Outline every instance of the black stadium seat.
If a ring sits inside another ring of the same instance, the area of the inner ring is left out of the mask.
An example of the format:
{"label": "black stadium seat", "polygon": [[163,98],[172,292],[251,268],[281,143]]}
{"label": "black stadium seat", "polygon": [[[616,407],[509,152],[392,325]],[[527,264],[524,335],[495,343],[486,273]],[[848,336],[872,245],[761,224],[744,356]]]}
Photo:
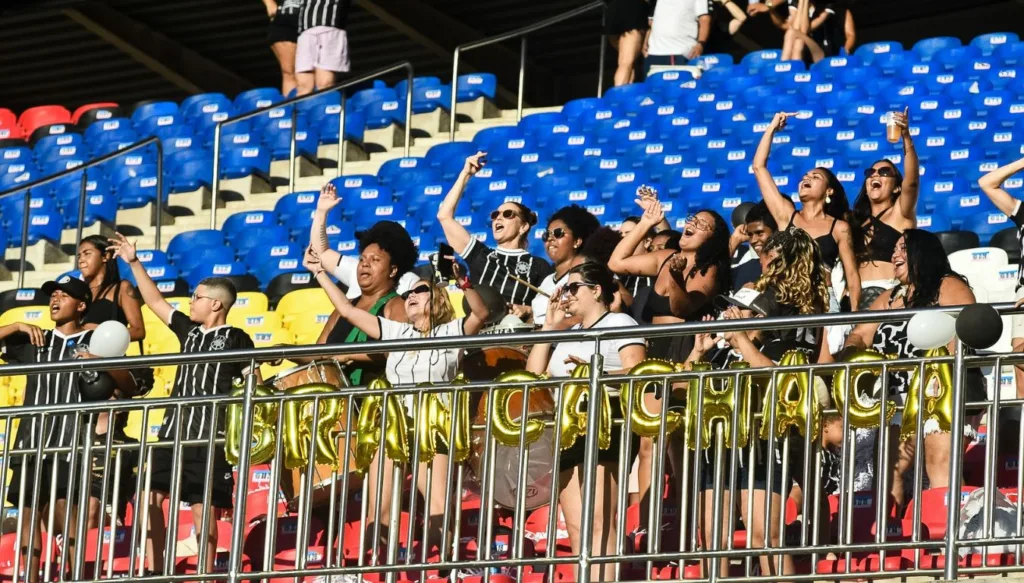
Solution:
{"label": "black stadium seat", "polygon": [[271,280],[265,291],[271,308],[275,308],[279,300],[287,293],[296,290],[317,287],[319,286],[308,274],[298,273],[282,273]]}
{"label": "black stadium seat", "polygon": [[228,276],[225,278],[228,279],[234,284],[237,292],[256,292],[260,291],[259,281],[253,276],[249,274]]}
{"label": "black stadium seat", "polygon": [[1021,246],[1017,234],[1017,227],[1010,227],[997,232],[991,239],[989,246],[1000,248],[1006,251],[1008,259],[1011,263],[1019,263],[1021,258]]}
{"label": "black stadium seat", "polygon": [[188,283],[183,278],[179,278],[173,282],[174,284],[173,288],[164,289],[163,285],[166,285],[161,282],[160,291],[164,297],[186,297],[191,294]]}
{"label": "black stadium seat", "polygon": [[16,289],[0,292],[0,314],[14,308],[29,306],[39,306],[46,305],[49,299],[37,289],[33,288],[25,288],[21,289]]}
{"label": "black stadium seat", "polygon": [[971,231],[947,231],[936,233],[942,243],[943,247],[948,255],[957,251],[979,247],[980,243],[977,234]]}
{"label": "black stadium seat", "polygon": [[121,116],[121,111],[120,107],[106,106],[89,110],[83,113],[76,124],[79,129],[84,131],[90,124],[98,120],[108,119]]}
{"label": "black stadium seat", "polygon": [[42,126],[33,131],[28,141],[28,146],[33,147],[41,139],[50,135],[69,133],[79,133],[78,128],[74,124],[67,123],[65,124],[50,124]]}

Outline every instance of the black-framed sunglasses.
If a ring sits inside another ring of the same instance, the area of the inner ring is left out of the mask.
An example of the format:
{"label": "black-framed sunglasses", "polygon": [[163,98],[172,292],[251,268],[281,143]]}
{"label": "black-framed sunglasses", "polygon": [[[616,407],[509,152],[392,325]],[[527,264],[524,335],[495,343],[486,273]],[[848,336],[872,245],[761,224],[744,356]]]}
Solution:
{"label": "black-framed sunglasses", "polygon": [[584,282],[573,282],[566,285],[565,288],[566,292],[575,297],[577,296],[579,290],[584,287],[594,287],[597,285]]}
{"label": "black-framed sunglasses", "polygon": [[497,210],[493,211],[490,215],[491,220],[494,221],[500,216],[508,220],[514,218],[521,218],[520,214],[510,209],[506,209],[502,211]]}
{"label": "black-framed sunglasses", "polygon": [[542,234],[541,238],[543,242],[547,242],[551,239],[560,239],[568,234],[567,230],[560,227],[550,230],[545,230]]}
{"label": "black-framed sunglasses", "polygon": [[864,170],[864,175],[865,179],[871,178],[876,175],[883,178],[890,178],[895,177],[895,172],[893,168],[889,167],[883,167],[879,168],[869,167]]}
{"label": "black-framed sunglasses", "polygon": [[403,301],[408,299],[411,295],[416,294],[423,294],[430,293],[431,289],[429,285],[423,284],[404,292],[400,295]]}

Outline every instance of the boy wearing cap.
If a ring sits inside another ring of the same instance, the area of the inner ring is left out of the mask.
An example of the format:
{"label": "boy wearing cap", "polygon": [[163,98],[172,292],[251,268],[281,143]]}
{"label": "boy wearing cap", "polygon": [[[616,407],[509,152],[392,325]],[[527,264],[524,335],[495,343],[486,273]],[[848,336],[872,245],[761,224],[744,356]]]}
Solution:
{"label": "boy wearing cap", "polygon": [[[67,492],[71,474],[70,453],[52,453],[53,448],[71,447],[74,443],[75,413],[22,417],[12,450],[26,450],[31,453],[11,455],[12,478],[6,493],[6,500],[19,509],[23,524],[23,558],[27,552],[27,540],[33,520],[37,519],[32,542],[33,551],[25,572],[27,581],[38,581],[42,549],[42,528],[53,535],[62,530],[66,516],[69,520],[69,531],[64,534],[68,556],[73,556],[76,511],[72,508],[68,516],[67,499],[77,500],[77,495]],[[83,329],[80,322],[92,299],[90,288],[84,281],[65,275],[58,280],[45,283],[40,290],[50,298],[48,307],[55,329],[44,331],[30,324],[18,323],[0,327],[0,347],[4,360],[14,363],[31,364],[69,360],[82,357],[91,357],[88,346],[93,332]],[[56,405],[81,402],[77,371],[32,375],[27,377],[23,406]],[[54,517],[53,524],[47,524],[52,504]],[[44,448],[42,457],[37,459],[35,452],[40,447]],[[76,481],[80,480],[81,472],[75,471]]]}
{"label": "boy wearing cap", "polygon": [[[158,435],[161,442],[173,442],[177,434],[184,440],[201,440],[205,445],[181,447],[180,451],[180,500],[191,504],[196,533],[200,533],[204,517],[209,523],[205,572],[212,573],[216,556],[216,532],[213,512],[204,512],[206,488],[210,490],[211,506],[227,510],[232,507],[234,488],[233,470],[220,446],[210,450],[205,446],[212,430],[223,435],[225,414],[222,409],[214,422],[213,412],[209,404],[168,409]],[[236,289],[229,279],[213,277],[202,280],[193,293],[189,315],[176,311],[165,299],[137,257],[135,245],[117,233],[110,249],[130,266],[145,304],[178,336],[182,354],[254,348],[253,342],[246,332],[226,324],[227,316],[236,298]],[[150,468],[151,483],[149,547],[150,568],[155,571],[163,567],[165,539],[162,506],[176,477],[173,467],[174,451],[167,446],[153,449]],[[178,366],[171,397],[198,397],[231,393],[234,380],[248,374],[248,367],[238,361]],[[207,462],[212,456],[213,473],[207,474]]]}

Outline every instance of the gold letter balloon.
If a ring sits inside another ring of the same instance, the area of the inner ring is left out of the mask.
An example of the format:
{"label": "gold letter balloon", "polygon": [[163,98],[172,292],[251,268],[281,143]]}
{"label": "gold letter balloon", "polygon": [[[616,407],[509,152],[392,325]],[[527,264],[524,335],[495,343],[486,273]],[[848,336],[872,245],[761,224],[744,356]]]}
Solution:
{"label": "gold letter balloon", "polygon": [[[723,426],[726,447],[745,447],[749,440],[750,427],[748,416],[751,400],[751,376],[747,374],[739,375],[739,385],[735,381],[735,373],[730,373],[722,379],[719,373],[715,378],[705,377],[703,385],[696,379],[689,381],[686,437],[688,446],[693,449],[710,447],[713,423],[718,420]],[[707,372],[712,370],[711,364],[704,362],[696,362],[691,365],[694,372]],[[729,370],[745,370],[750,368],[748,363],[741,361],[730,363]],[[734,412],[736,417],[736,439],[734,444],[732,439]],[[723,388],[715,389],[715,383]],[[702,419],[698,427],[698,415]]]}
{"label": "gold letter balloon", "polygon": [[[292,469],[304,467],[310,462],[311,448],[316,462],[337,468],[340,464],[335,429],[344,412],[343,400],[339,398],[321,398],[317,401],[316,397],[334,392],[337,388],[324,384],[311,384],[288,389],[285,393],[290,396],[298,396],[306,398],[288,400],[284,402],[283,448],[286,468]],[[314,407],[317,402],[319,411],[314,416]],[[312,425],[316,416],[316,427]]]}
{"label": "gold letter balloon", "polygon": [[[408,420],[400,396],[390,394],[386,398],[381,395],[370,395],[365,398],[361,406],[356,428],[356,467],[362,473],[368,469],[379,449],[381,430],[383,425],[386,455],[391,459],[403,464],[409,460]],[[388,389],[392,386],[385,378],[377,378],[370,382],[367,389],[372,391]]]}
{"label": "gold letter balloon", "polygon": [[[852,354],[845,362],[854,363],[862,366],[850,366],[849,375],[843,370],[839,370],[834,373],[832,394],[835,401],[835,406],[840,413],[844,412],[845,403],[849,399],[849,425],[856,428],[876,428],[880,426],[881,410],[881,405],[880,401],[871,406],[863,405],[860,398],[860,386],[862,381],[866,379],[878,379],[882,369],[882,363],[892,359],[891,355],[886,355],[873,350],[866,350]],[[896,404],[891,401],[886,404],[886,422],[890,422],[896,412]]]}
{"label": "gold letter balloon", "polygon": [[[586,434],[588,413],[582,410],[584,396],[591,402],[588,406],[589,411],[593,411],[594,407],[589,396],[589,386],[587,382],[577,382],[564,384],[562,399],[562,405],[558,418],[561,427],[560,444],[562,451],[571,447],[579,437]],[[602,399],[597,412],[600,416],[598,439],[598,445],[600,449],[608,449],[611,444],[611,409],[607,388],[602,392]],[[589,364],[579,364],[573,371],[571,376],[575,379],[588,379],[590,374]]]}
{"label": "gold letter balloon", "polygon": [[[624,415],[630,415],[632,419],[632,431],[641,436],[655,438],[659,436],[662,417],[661,411],[653,412],[648,410],[644,399],[646,392],[650,389],[663,389],[662,398],[672,392],[668,382],[652,379],[653,380],[634,381],[631,387],[624,385],[624,390],[632,391],[632,410],[628,411],[629,404],[628,395],[621,395],[620,400]],[[637,364],[629,371],[629,375],[651,375],[660,374],[665,375],[684,371],[682,365],[659,359],[647,359]],[[683,415],[676,411],[669,411],[665,417],[666,435],[670,434],[679,429],[683,421]]]}
{"label": "gold letter balloon", "polygon": [[[506,388],[495,391],[493,409],[491,420],[492,428],[492,434],[497,442],[508,447],[518,447],[520,439],[522,417],[518,420],[513,418],[510,412],[510,403],[516,392],[521,393],[521,411],[527,411],[526,403],[530,402],[526,396],[526,392],[529,388],[529,383],[538,381],[544,378],[528,371],[510,371],[499,375],[494,381],[498,383],[523,382],[525,387]],[[526,419],[525,440],[526,445],[536,442],[543,435],[544,425],[542,421],[535,419]]]}
{"label": "gold letter balloon", "polygon": [[[417,432],[420,463],[430,462],[436,454],[438,439],[447,446],[456,462],[463,462],[469,457],[470,443],[469,393],[465,390],[438,393],[434,392],[424,394],[420,400],[415,429]],[[468,382],[460,374],[452,384],[464,384]],[[453,445],[448,443],[454,433]]]}
{"label": "gold letter balloon", "polygon": [[[816,397],[812,392],[809,371],[785,371],[774,374],[775,394],[775,404],[770,401],[773,391],[766,392],[763,409],[766,415],[768,411],[775,409],[775,434],[770,436],[770,426],[768,417],[762,420],[760,435],[761,439],[782,438],[790,427],[795,427],[801,435],[805,435],[808,419],[810,415],[810,432],[812,436],[820,435],[820,406]],[[779,366],[799,366],[808,364],[806,355],[800,351],[793,350],[785,353],[780,360]]]}
{"label": "gold letter balloon", "polygon": [[[250,464],[262,464],[273,458],[276,447],[276,442],[274,433],[277,414],[277,403],[271,402],[255,403],[253,414],[252,438],[250,453]],[[241,447],[243,408],[242,403],[236,403],[228,406],[226,411],[225,446],[225,456],[229,464],[234,465],[238,464]],[[273,396],[274,390],[265,386],[258,386],[254,388],[253,396],[258,397]],[[244,397],[245,387],[234,389],[231,393],[231,397]]]}
{"label": "gold letter balloon", "polygon": [[[947,362],[931,363],[924,364],[924,376],[922,380],[919,368],[915,366],[903,414],[900,435],[901,440],[908,440],[916,434],[918,412],[923,403],[924,408],[922,420],[926,425],[930,421],[937,422],[939,431],[948,432],[952,430],[953,385],[951,364]],[[949,356],[948,349],[944,346],[926,351],[924,357],[931,358]]]}

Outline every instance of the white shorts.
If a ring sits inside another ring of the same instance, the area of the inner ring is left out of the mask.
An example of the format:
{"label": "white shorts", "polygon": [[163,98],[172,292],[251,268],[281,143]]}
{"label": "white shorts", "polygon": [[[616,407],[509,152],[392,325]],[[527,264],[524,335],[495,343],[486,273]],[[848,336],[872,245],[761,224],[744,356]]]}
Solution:
{"label": "white shorts", "polygon": [[347,34],[345,30],[324,26],[318,26],[306,30],[299,35],[296,48],[295,69],[296,73],[307,73],[316,70],[324,70],[343,73],[350,71],[350,62],[348,52]]}

